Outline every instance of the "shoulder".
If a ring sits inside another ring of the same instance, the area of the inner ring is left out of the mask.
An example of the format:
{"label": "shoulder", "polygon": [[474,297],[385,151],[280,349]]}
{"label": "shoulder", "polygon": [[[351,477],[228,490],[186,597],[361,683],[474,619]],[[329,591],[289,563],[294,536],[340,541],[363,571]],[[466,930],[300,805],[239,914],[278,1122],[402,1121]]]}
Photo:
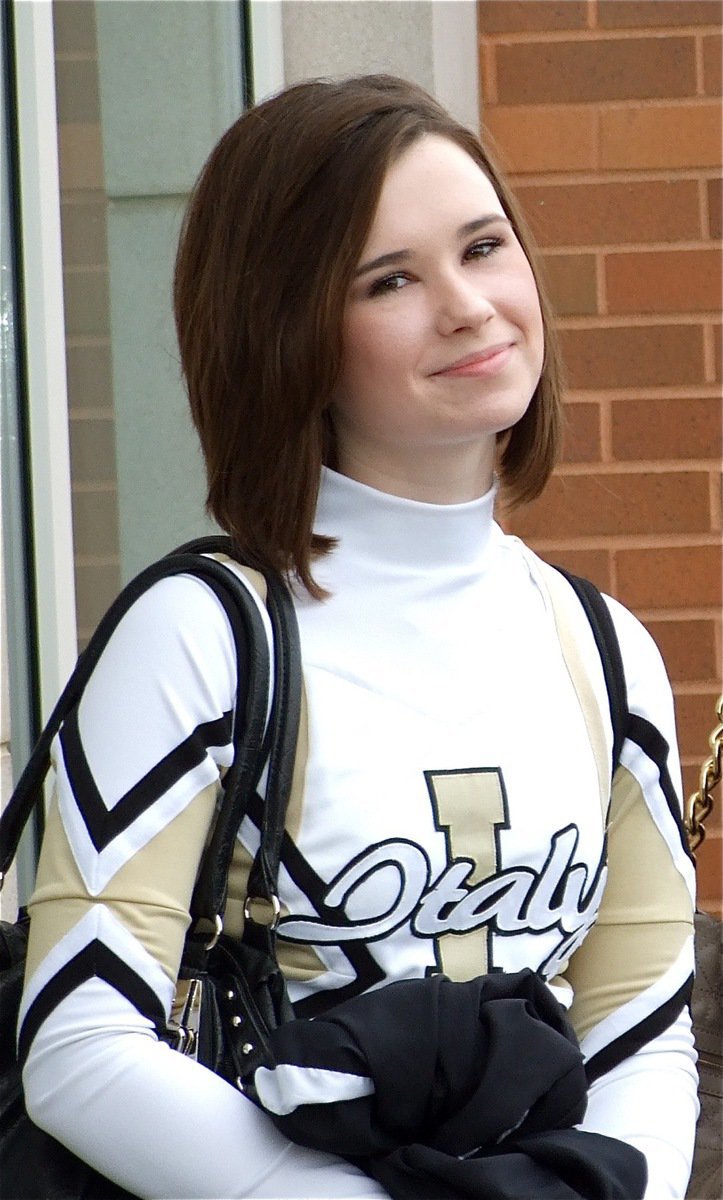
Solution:
{"label": "shoulder", "polygon": [[[626,686],[628,708],[631,714],[644,718],[659,730],[669,746],[675,743],[675,718],[672,692],[665,665],[656,642],[642,622],[618,600],[602,592],[602,598],[609,611],[620,650]],[[599,661],[599,655],[588,619],[574,589],[566,585],[563,574],[537,556],[521,542],[516,547],[528,563],[534,577],[540,580],[552,601],[558,621],[558,635],[566,634],[584,653],[585,660],[594,674],[596,669],[592,664]]]}
{"label": "shoulder", "polygon": [[[170,667],[174,663],[199,657],[206,670],[215,668],[223,673],[235,673],[236,656],[231,626],[224,604],[210,585],[196,575],[183,573],[162,577],[136,597],[118,622],[103,653],[103,658],[112,658],[116,664],[128,653],[142,665]],[[236,564],[224,563],[224,569],[245,588],[260,613],[265,629],[269,622],[257,579]]]}
{"label": "shoulder", "polygon": [[604,599],[610,612],[619,641],[628,693],[628,704],[632,713],[645,713],[653,700],[656,708],[664,717],[667,725],[673,722],[673,702],[668,674],[660,651],[653,637],[640,620],[615,598],[604,594]]}
{"label": "shoulder", "polygon": [[192,575],[177,575],[161,578],[135,599],[119,621],[110,637],[99,662],[99,666],[123,673],[133,665],[145,675],[158,670],[165,675],[189,661],[199,660],[215,672],[226,674],[234,661],[232,637],[228,619],[222,605],[207,585]]}
{"label": "shoulder", "polygon": [[[626,683],[629,718],[626,742],[621,753],[621,762],[642,781],[653,767],[658,774],[670,809],[677,812],[682,794],[682,783],[677,738],[674,697],[663,659],[654,639],[642,623],[619,602],[610,597],[604,596],[618,635]],[[680,827],[676,836],[680,838]]]}
{"label": "shoulder", "polygon": [[[190,573],[164,576],[136,596],[113,628],[88,680],[80,704],[81,717],[113,713],[121,703],[125,712],[130,708],[162,725],[171,713],[182,727],[192,727],[233,709],[236,700],[239,660],[231,625],[222,601],[205,581]],[[232,573],[247,590],[257,607],[269,639],[268,614],[255,586],[238,567]]]}

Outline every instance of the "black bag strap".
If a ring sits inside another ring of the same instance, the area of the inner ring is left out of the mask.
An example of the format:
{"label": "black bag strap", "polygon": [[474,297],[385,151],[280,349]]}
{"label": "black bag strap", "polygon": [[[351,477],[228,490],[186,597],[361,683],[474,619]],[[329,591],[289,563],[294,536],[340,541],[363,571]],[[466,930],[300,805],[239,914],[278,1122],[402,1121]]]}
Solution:
{"label": "black bag strap", "polygon": [[[5,875],[15,855],[22,831],[41,795],[42,785],[50,767],[50,750],[52,742],[67,715],[78,702],[91,675],[119,622],[134,603],[155,583],[174,574],[187,573],[202,576],[217,593],[223,604],[229,573],[212,559],[204,559],[197,555],[171,554],[146,568],[125,587],[101,619],[85,650],[80,655],[74,669],[41,734],[0,819],[0,874]],[[248,690],[249,705],[256,694],[256,678],[264,682],[268,677],[268,662],[259,663],[258,656],[265,653],[265,641],[255,634],[248,642],[245,637],[238,637],[240,627],[238,621],[232,623],[237,651],[254,681],[254,688]],[[249,596],[248,610],[252,619],[259,614],[251,611],[253,602]]]}
{"label": "black bag strap", "polygon": [[[268,763],[264,801],[259,807],[259,845],[250,869],[244,906],[244,925],[242,940],[276,960],[275,935],[280,913],[278,881],[287,807],[295,762],[301,703],[301,658],[295,612],[289,592],[279,580],[267,576],[266,604],[274,634],[274,682],[273,701],[262,760]],[[202,973],[222,926],[221,917],[224,910],[229,869],[238,828],[248,807],[247,793],[239,804],[223,806],[198,879],[191,908],[203,913],[214,912],[218,918],[208,940],[208,927],[203,921],[188,931],[183,962],[184,974]]]}
{"label": "black bag strap", "polygon": [[595,585],[585,578],[575,575],[555,564],[555,568],[567,580],[575,592],[588,619],[599,652],[607,691],[613,735],[612,765],[614,772],[619,763],[621,749],[627,733],[629,714],[627,691],[623,663],[618,639],[614,624],[605,600]]}
{"label": "black bag strap", "polygon": [[296,628],[295,610],[289,591],[274,578],[268,578],[267,607],[275,634],[274,697],[265,802],[263,808],[260,845],[249,876],[246,918],[254,923],[251,905],[256,898],[271,902],[276,892],[287,805],[291,787],[296,754],[301,703],[301,659],[299,638],[289,636],[289,631]]}
{"label": "black bag strap", "polygon": [[[188,947],[192,955],[193,936],[204,922],[215,930],[225,905],[228,871],[236,833],[269,752],[270,768],[255,882],[260,897],[275,896],[286,803],[298,731],[301,683],[297,625],[290,595],[279,577],[268,575],[269,612],[274,638],[275,680],[268,735],[264,737],[270,685],[270,665],[266,633],[256,601],[232,570],[206,555],[219,552],[234,556],[229,538],[204,538],[187,544],[145,569],[124,589],[102,619],[69,680],[0,819],[0,884],[14,857],[24,827],[42,795],[42,786],[50,765],[50,746],[66,715],[78,701],[89,678],[118,623],[134,602],[158,580],[181,573],[193,575],[208,585],[223,606],[230,624],[238,662],[238,684],[233,736],[234,756],[224,781],[224,791],[212,837],[204,854],[192,903]],[[203,948],[208,949],[206,933]]]}
{"label": "black bag strap", "polygon": [[[272,629],[274,652],[272,705],[266,735],[260,750],[260,768],[268,762],[264,803],[260,805],[259,844],[248,878],[243,939],[275,958],[275,932],[280,914],[278,879],[287,806],[294,768],[301,706],[301,655],[297,620],[290,592],[279,576],[263,570],[266,587],[266,607]],[[187,936],[182,966],[186,975],[204,970],[208,955],[221,931],[230,867],[237,831],[247,810],[251,792],[243,779],[235,780],[229,771],[223,785],[228,799],[221,807],[197,879],[191,904],[192,923]],[[236,558],[235,546],[228,537],[198,539],[179,548],[182,552],[220,553]],[[262,770],[258,769],[252,786],[257,783]]]}

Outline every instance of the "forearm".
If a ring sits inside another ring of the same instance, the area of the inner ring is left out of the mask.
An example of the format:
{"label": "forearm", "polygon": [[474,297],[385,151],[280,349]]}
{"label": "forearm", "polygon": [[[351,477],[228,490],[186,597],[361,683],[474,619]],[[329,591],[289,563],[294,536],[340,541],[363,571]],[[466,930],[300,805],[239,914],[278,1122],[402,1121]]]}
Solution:
{"label": "forearm", "polygon": [[379,1185],[338,1158],[296,1147],[274,1128],[269,1118],[236,1090],[208,1070],[157,1041],[149,1026],[108,984],[94,978],[75,990],[46,1020],[34,1040],[24,1074],[29,1113],[38,1124],[110,1178],[147,1200],[234,1197],[385,1197]]}
{"label": "forearm", "polygon": [[680,1200],[685,1196],[691,1167],[698,1107],[694,1049],[689,1016],[686,1009],[670,1028],[594,1083],[590,1089],[588,1108],[581,1128],[617,1137],[644,1152],[648,1165],[648,1182],[644,1200]]}

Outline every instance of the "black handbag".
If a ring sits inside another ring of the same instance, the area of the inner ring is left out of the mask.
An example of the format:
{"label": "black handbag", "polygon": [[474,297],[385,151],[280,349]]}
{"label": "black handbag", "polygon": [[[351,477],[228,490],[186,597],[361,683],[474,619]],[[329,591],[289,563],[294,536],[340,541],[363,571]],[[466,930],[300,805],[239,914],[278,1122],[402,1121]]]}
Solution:
{"label": "black handbag", "polygon": [[[696,950],[696,974],[691,1007],[698,1058],[700,1114],[697,1128],[694,1159],[688,1195],[693,1200],[718,1200],[723,1193],[723,1147],[721,1139],[723,1128],[723,930],[721,921],[706,913],[698,911],[695,916]],[[723,770],[723,695],[717,703],[718,724],[710,736],[711,757],[702,765],[699,789],[688,799],[685,826],[691,852],[694,856],[705,835],[704,825],[713,807],[712,789],[720,783]]]}
{"label": "black handbag", "polygon": [[[266,724],[271,671],[266,633],[254,599],[233,573],[206,553],[233,554],[229,539],[215,538],[189,543],[148,568],[127,586],[106,614],[76,666],[0,820],[0,887],[15,855],[22,830],[42,795],[42,785],[50,765],[50,745],[67,712],[74,706],[116,625],[133,602],[157,580],[180,572],[198,577],[216,594],[229,618],[237,655],[239,686],[235,712],[233,761],[227,772],[213,830],[200,866],[191,904],[191,919],[178,979],[187,980],[188,996],[181,1022],[167,1026],[166,1039],[180,1053],[190,1054],[242,1090],[258,1064],[271,1064],[267,1034],[292,1013],[275,953],[275,932],[280,909],[276,892],[282,836],[295,755],[300,706],[301,675],[298,633],[291,596],[279,578],[266,574],[266,604],[272,626],[274,653],[272,707]],[[26,1112],[15,1035],[22,991],[29,919],[22,909],[15,923],[0,921],[0,1197],[10,1200],[132,1200],[129,1193],[100,1174],[32,1123]],[[238,828],[255,794],[265,761],[269,760],[265,801],[257,804],[261,841],[250,872],[242,940],[223,934],[228,874]]]}

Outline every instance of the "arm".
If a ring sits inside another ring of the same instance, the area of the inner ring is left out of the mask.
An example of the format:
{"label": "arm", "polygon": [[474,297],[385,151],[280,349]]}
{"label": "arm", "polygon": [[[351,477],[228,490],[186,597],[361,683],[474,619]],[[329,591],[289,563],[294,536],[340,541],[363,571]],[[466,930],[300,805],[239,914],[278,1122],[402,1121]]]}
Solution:
{"label": "arm", "polygon": [[167,1048],[155,1035],[170,1010],[198,862],[215,806],[220,774],[231,760],[230,734],[237,668],[225,613],[202,583],[181,577],[159,583],[132,607],[109,642],[80,703],[55,742],[57,794],[51,807],[31,909],[31,932],[20,1036],[28,1110],[34,1121],[110,1177],[142,1197],[254,1197],[308,1194],[384,1196],[377,1186],[336,1158],[294,1148],[245,1097],[200,1065]]}
{"label": "arm", "polygon": [[572,960],[567,975],[576,995],[570,1014],[580,1039],[591,1082],[588,1108],[582,1128],[622,1138],[645,1153],[650,1173],[646,1195],[651,1200],[684,1196],[690,1171],[697,1111],[695,1059],[688,1007],[693,968],[694,869],[685,846],[679,797],[681,791],[672,698],[662,661],[653,641],[636,619],[616,602],[608,601],[618,634],[626,675],[631,721],[612,789],[608,830],[608,879],[597,922]]}

